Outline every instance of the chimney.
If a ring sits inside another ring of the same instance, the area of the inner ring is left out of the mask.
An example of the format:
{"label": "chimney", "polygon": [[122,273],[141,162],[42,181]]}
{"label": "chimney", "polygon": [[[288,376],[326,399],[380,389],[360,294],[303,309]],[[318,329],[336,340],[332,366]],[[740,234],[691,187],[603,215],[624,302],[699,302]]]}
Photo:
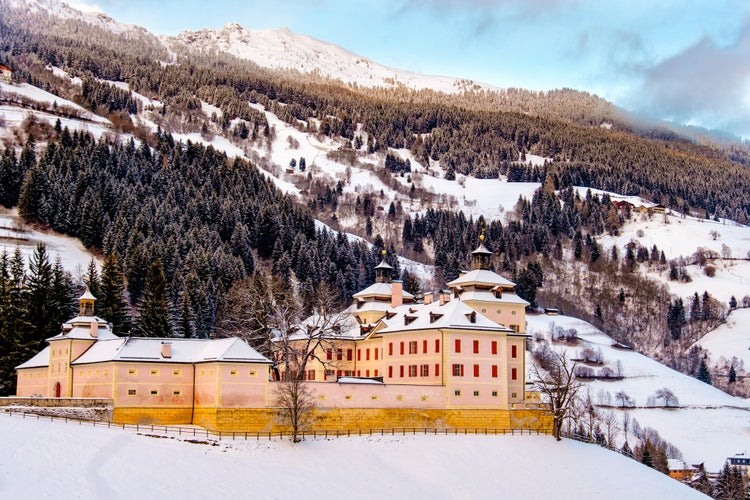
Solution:
{"label": "chimney", "polygon": [[93,338],[98,338],[98,322],[93,320],[90,324],[90,336]]}
{"label": "chimney", "polygon": [[433,302],[434,298],[434,297],[433,293],[427,293],[424,297],[424,304],[427,305],[431,304]]}
{"label": "chimney", "polygon": [[170,342],[162,342],[161,345],[161,356],[164,358],[171,358],[172,356],[172,343]]}
{"label": "chimney", "polygon": [[450,291],[446,290],[442,290],[439,292],[439,296],[440,304],[441,306],[448,302],[450,302],[451,298]]}
{"label": "chimney", "polygon": [[391,284],[392,301],[392,307],[397,307],[403,304],[403,284],[401,280],[393,280]]}

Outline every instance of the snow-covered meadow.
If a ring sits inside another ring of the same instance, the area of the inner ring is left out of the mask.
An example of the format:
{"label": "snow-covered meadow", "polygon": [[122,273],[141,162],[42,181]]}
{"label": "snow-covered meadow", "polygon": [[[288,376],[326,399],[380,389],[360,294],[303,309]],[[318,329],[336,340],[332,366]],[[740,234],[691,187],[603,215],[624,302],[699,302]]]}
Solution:
{"label": "snow-covered meadow", "polygon": [[704,498],[700,493],[640,463],[599,447],[569,440],[558,442],[549,436],[381,436],[307,440],[295,446],[288,440],[221,441],[215,445],[185,442],[177,439],[139,435],[132,431],[0,414],[0,438],[6,452],[0,474],[0,496],[11,498],[105,498],[109,499],[248,498],[420,498],[461,499],[508,498],[576,500],[587,498],[627,499]]}

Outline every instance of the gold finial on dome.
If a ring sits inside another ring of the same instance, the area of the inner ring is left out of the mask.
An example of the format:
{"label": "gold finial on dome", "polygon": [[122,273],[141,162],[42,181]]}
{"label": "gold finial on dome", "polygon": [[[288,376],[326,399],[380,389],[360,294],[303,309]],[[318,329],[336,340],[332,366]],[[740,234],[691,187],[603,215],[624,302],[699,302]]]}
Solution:
{"label": "gold finial on dome", "polygon": [[381,249],[381,254],[384,258],[385,257],[387,253],[385,249],[384,249],[382,251]]}
{"label": "gold finial on dome", "polygon": [[481,234],[479,237],[480,241],[482,241],[483,242],[485,238],[484,234]]}

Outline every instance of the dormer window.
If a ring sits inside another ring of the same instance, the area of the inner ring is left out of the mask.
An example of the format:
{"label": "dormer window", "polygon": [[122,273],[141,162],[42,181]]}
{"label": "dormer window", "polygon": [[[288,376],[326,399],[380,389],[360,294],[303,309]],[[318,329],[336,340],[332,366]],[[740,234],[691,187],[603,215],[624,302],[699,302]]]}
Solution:
{"label": "dormer window", "polygon": [[444,315],[442,314],[438,314],[430,312],[430,323],[433,323],[438,320]]}
{"label": "dormer window", "polygon": [[394,317],[396,314],[395,312],[391,311],[386,311],[386,319],[390,319]]}
{"label": "dormer window", "polygon": [[405,315],[404,318],[404,324],[407,325],[411,324],[413,321],[417,319],[417,317],[415,316],[411,316]]}
{"label": "dormer window", "polygon": [[476,323],[476,312],[466,313],[466,318],[468,319],[470,323]]}

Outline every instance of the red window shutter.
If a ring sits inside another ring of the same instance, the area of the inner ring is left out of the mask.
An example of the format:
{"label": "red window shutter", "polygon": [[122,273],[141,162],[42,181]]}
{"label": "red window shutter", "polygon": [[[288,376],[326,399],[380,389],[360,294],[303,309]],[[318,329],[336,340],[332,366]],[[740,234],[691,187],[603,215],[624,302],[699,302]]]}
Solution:
{"label": "red window shutter", "polygon": [[391,378],[393,377],[393,368],[394,367],[390,366],[388,368],[388,377]]}
{"label": "red window shutter", "polygon": [[389,356],[392,356],[393,354],[393,344],[392,341],[389,345],[388,352]]}
{"label": "red window shutter", "polygon": [[439,364],[435,364],[435,376],[439,376],[440,374],[440,366]]}
{"label": "red window shutter", "polygon": [[337,360],[342,360],[343,358],[343,351],[340,349],[338,349],[336,350]]}
{"label": "red window shutter", "polygon": [[361,349],[357,349],[357,361],[360,361],[361,359]]}
{"label": "red window shutter", "polygon": [[479,342],[478,340],[474,340],[473,343],[473,352],[474,354],[478,354],[479,352]]}
{"label": "red window shutter", "polygon": [[480,368],[478,364],[475,364],[473,365],[474,377],[479,377],[479,372]]}
{"label": "red window shutter", "polygon": [[337,370],[336,373],[337,377],[341,377],[342,376],[342,372],[341,370]]}
{"label": "red window shutter", "polygon": [[493,378],[497,378],[498,376],[498,366],[496,365],[492,365],[492,376]]}
{"label": "red window shutter", "polygon": [[351,361],[353,358],[353,350],[351,349],[347,349],[347,360]]}
{"label": "red window shutter", "polygon": [[441,340],[437,339],[435,341],[435,352],[438,353],[440,352],[440,341]]}
{"label": "red window shutter", "polygon": [[427,346],[428,342],[429,341],[425,340],[423,342],[423,353],[427,353]]}
{"label": "red window shutter", "polygon": [[370,370],[368,370],[370,369],[366,370],[366,377],[369,377],[370,375]]}
{"label": "red window shutter", "polygon": [[400,354],[403,355],[404,355],[404,350],[405,348],[403,340],[401,343],[400,341]]}
{"label": "red window shutter", "polygon": [[454,349],[456,353],[460,353],[461,351],[461,340],[459,339],[455,339],[455,349]]}
{"label": "red window shutter", "polygon": [[374,350],[374,359],[377,360],[379,359],[379,350],[380,349],[376,348]]}
{"label": "red window shutter", "polygon": [[462,363],[460,366],[460,376],[464,376],[464,366]]}
{"label": "red window shutter", "polygon": [[400,368],[400,377],[403,378],[404,376],[404,365],[401,365]]}
{"label": "red window shutter", "polygon": [[511,379],[513,380],[517,380],[517,368],[512,368]]}
{"label": "red window shutter", "polygon": [[511,352],[512,358],[517,358],[517,347],[516,345],[512,345],[511,348]]}
{"label": "red window shutter", "polygon": [[332,352],[332,348],[331,350],[330,348],[326,350],[326,358],[327,360],[331,360],[333,359]]}
{"label": "red window shutter", "polygon": [[495,356],[498,352],[497,346],[498,347],[497,341],[492,341],[491,346],[493,356],[494,354]]}
{"label": "red window shutter", "polygon": [[366,360],[370,360],[370,348],[367,348],[366,351]]}
{"label": "red window shutter", "polygon": [[361,375],[361,371],[359,370],[357,370],[357,377],[360,377]]}

